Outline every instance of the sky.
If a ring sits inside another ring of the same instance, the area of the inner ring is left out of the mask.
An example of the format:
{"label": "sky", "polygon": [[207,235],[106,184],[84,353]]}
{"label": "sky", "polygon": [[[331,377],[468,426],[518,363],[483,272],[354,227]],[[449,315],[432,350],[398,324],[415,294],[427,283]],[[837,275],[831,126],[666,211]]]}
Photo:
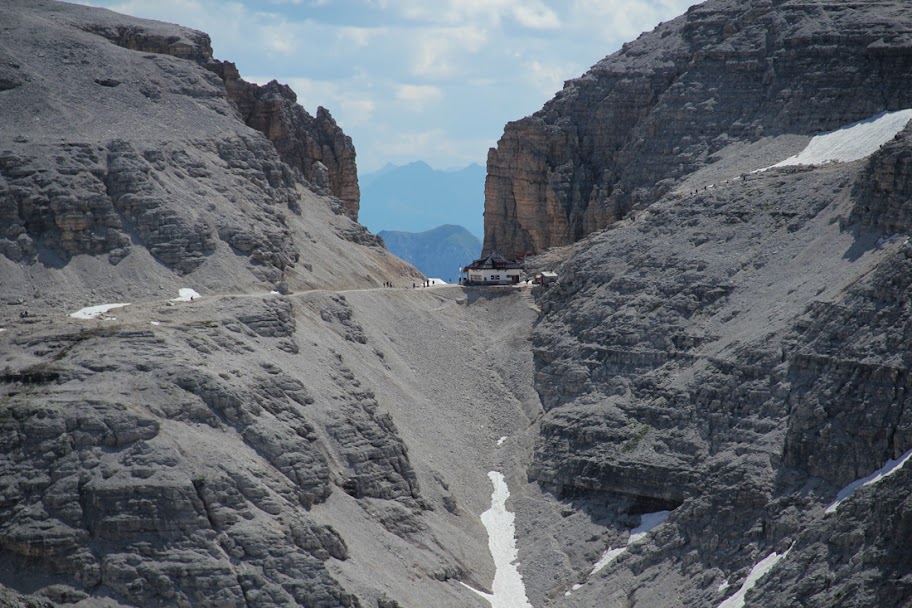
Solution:
{"label": "sky", "polygon": [[124,13],[184,25],[210,33],[215,58],[235,62],[243,79],[263,84],[274,78],[292,87],[305,109],[313,115],[319,105],[327,108],[355,144],[359,173],[375,171],[388,163],[399,165],[421,159],[437,169],[461,168],[471,163],[485,164],[488,149],[495,146],[506,123],[534,113],[562,87],[564,81],[582,75],[595,63],[641,33],[684,12],[695,0],[100,0],[78,0]]}

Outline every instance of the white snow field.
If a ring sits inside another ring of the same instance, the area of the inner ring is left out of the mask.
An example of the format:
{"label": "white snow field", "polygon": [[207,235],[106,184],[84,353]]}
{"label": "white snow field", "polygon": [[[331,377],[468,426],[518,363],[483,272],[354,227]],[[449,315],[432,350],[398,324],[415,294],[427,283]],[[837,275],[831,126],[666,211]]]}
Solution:
{"label": "white snow field", "polygon": [[491,508],[481,514],[480,518],[488,533],[488,545],[495,564],[495,576],[492,585],[492,595],[478,590],[462,583],[466,587],[487,600],[493,608],[532,608],[526,596],[524,583],[516,565],[517,553],[515,538],[515,514],[506,510],[506,502],[510,494],[503,475],[495,470],[487,473],[494,487],[491,497]]}
{"label": "white snow field", "polygon": [[912,457],[912,451],[911,449],[895,460],[888,460],[886,464],[880,469],[868,476],[857,480],[851,483],[839,491],[834,501],[826,508],[825,513],[832,513],[836,511],[841,503],[848,499],[858,489],[873,484],[891,475],[904,466],[907,461]]}
{"label": "white snow field", "polygon": [[912,117],[912,108],[894,112],[883,112],[868,119],[851,124],[834,131],[820,134],[812,138],[803,151],[767,168],[801,165],[818,165],[830,162],[850,162],[864,158],[872,154],[903,130]]}
{"label": "white snow field", "polygon": [[773,552],[754,566],[737,592],[722,602],[717,608],[743,608],[745,605],[745,598],[746,594],[757,582],[760,579],[777,565],[780,561],[786,557],[791,549],[790,549],[781,554]]}
{"label": "white snow field", "polygon": [[106,316],[106,313],[114,309],[125,307],[130,305],[130,303],[112,303],[108,304],[104,304],[83,308],[75,312],[69,314],[70,317],[79,319],[88,320],[103,318],[109,320],[115,319],[112,317]]}
{"label": "white snow field", "polygon": [[179,291],[179,296],[171,300],[173,302],[189,302],[195,299],[198,299],[202,297],[199,293],[192,289],[188,288],[180,288]]}

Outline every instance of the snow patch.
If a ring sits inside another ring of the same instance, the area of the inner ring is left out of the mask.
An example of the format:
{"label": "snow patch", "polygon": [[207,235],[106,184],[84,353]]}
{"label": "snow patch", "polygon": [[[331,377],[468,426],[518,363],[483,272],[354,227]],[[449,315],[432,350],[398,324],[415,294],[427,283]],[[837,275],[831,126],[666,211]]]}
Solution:
{"label": "snow patch", "polygon": [[722,593],[726,591],[730,586],[730,584],[728,580],[727,579],[720,583],[717,589],[717,592]]}
{"label": "snow patch", "polygon": [[503,475],[495,470],[487,473],[494,487],[491,497],[491,508],[481,514],[481,520],[489,535],[488,545],[495,564],[495,575],[492,587],[493,594],[485,593],[462,583],[466,587],[488,601],[492,608],[532,608],[526,596],[524,583],[516,565],[517,555],[515,536],[515,514],[506,510],[505,504],[510,495]]}
{"label": "snow patch", "polygon": [[606,551],[602,556],[594,565],[589,575],[590,576],[598,572],[608,565],[627,550],[627,546],[617,548],[613,548]]}
{"label": "snow patch", "polygon": [[864,158],[872,154],[903,130],[912,117],[912,109],[893,112],[883,112],[868,119],[851,124],[834,131],[820,134],[812,138],[803,151],[776,164],[758,171],[764,171],[771,168],[800,165],[818,165],[831,162],[850,162]]}
{"label": "snow patch", "polygon": [[[630,546],[644,539],[649,532],[664,522],[672,512],[664,509],[658,512],[642,514],[640,525],[630,531],[630,535],[625,546],[606,550],[601,557],[593,566],[587,578],[599,572],[625,552]],[[569,596],[574,591],[582,587],[582,584],[575,584],[571,589],[565,592],[565,596]]]}
{"label": "snow patch", "polygon": [[192,289],[188,288],[180,288],[179,291],[179,296],[170,300],[173,302],[189,302],[202,297],[199,293]]}
{"label": "snow patch", "polygon": [[641,515],[641,525],[631,531],[631,535],[628,541],[628,546],[641,540],[653,529],[664,522],[672,512],[668,510],[658,511],[660,512],[649,513]]}
{"label": "snow patch", "polygon": [[160,322],[158,321],[150,321],[151,325],[155,326],[159,326],[160,324]]}
{"label": "snow patch", "polygon": [[497,444],[498,447],[502,445],[507,439],[507,436],[503,436],[498,439]]}
{"label": "snow patch", "polygon": [[111,303],[109,304],[104,304],[83,308],[75,312],[69,314],[70,317],[80,319],[86,320],[99,319],[112,320],[116,317],[106,315],[107,312],[114,309],[125,307],[130,305],[130,303]]}
{"label": "snow patch", "polygon": [[880,469],[868,476],[857,480],[851,483],[838,492],[834,501],[826,508],[825,513],[832,513],[836,511],[841,503],[848,499],[857,489],[873,484],[891,475],[904,466],[912,455],[912,448],[896,460],[888,460],[886,464]]}
{"label": "snow patch", "polygon": [[750,572],[742,585],[736,593],[722,602],[717,608],[743,608],[745,604],[745,597],[747,592],[756,585],[758,581],[778,564],[783,559],[787,556],[791,549],[789,549],[782,554],[772,553],[754,566]]}
{"label": "snow patch", "polygon": [[428,285],[431,286],[443,285],[447,285],[447,283],[441,279],[437,278],[429,278],[428,281]]}
{"label": "snow patch", "polygon": [[628,547],[646,537],[649,532],[667,519],[672,511],[665,510],[657,512],[644,514],[641,515],[641,522],[639,526],[631,530],[626,546],[607,550],[593,567],[589,575],[589,577],[601,570],[626,551]]}

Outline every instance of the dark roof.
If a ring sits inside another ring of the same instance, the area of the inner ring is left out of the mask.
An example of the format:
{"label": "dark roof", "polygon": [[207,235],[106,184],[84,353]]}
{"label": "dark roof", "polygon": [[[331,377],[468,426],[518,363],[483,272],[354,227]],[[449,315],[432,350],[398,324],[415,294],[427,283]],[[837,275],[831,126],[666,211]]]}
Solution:
{"label": "dark roof", "polygon": [[521,269],[522,265],[519,262],[505,258],[494,251],[493,251],[486,256],[474,261],[469,265],[465,267],[465,270],[496,269]]}

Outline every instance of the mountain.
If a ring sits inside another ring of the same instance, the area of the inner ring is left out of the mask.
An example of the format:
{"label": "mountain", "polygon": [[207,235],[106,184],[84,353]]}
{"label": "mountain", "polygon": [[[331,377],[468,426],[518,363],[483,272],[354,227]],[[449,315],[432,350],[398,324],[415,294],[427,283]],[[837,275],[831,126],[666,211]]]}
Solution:
{"label": "mountain", "polygon": [[[508,124],[496,148],[490,151],[487,164],[484,250],[537,252],[574,242],[673,191],[693,172],[716,161],[724,151],[739,145],[786,144],[788,138],[805,137],[841,127],[884,111],[912,108],[912,87],[894,75],[909,70],[907,5],[889,0],[869,3],[736,2],[706,2],[691,7],[685,15],[663,24],[593,66],[584,76],[567,81],[563,89],[536,114]],[[878,95],[859,95],[858,91],[879,91]]]}
{"label": "mountain", "polygon": [[422,232],[444,224],[451,224],[464,226],[479,238],[483,233],[482,219],[485,172],[483,167],[473,164],[456,171],[443,171],[434,169],[420,161],[401,166],[388,166],[376,173],[362,177],[363,188],[360,221],[373,231],[392,230],[411,232]]}
{"label": "mountain", "polygon": [[420,233],[413,233],[398,231],[382,231],[378,234],[384,241],[390,252],[413,265],[428,277],[440,278],[448,282],[457,282],[459,269],[479,257],[481,250],[481,241],[461,226],[445,225]]}
{"label": "mountain", "polygon": [[[806,606],[908,606],[912,601],[912,468],[912,306],[912,128],[904,100],[912,52],[912,17],[902,1],[709,0],[599,63],[601,73],[615,74],[618,88],[592,92],[591,115],[619,112],[645,113],[717,88],[715,110],[685,104],[637,146],[605,148],[604,131],[639,127],[542,112],[549,126],[491,154],[505,174],[488,178],[489,194],[508,173],[519,197],[593,167],[594,155],[631,155],[613,195],[636,202],[604,227],[525,259],[526,271],[555,270],[559,280],[544,287],[410,289],[419,271],[392,255],[355,219],[348,140],[327,112],[305,113],[278,83],[252,89],[212,54],[205,33],[83,6],[38,0],[7,0],[0,10],[0,349],[0,605],[16,608],[78,606],[406,607],[532,606],[536,608]],[[492,238],[536,238],[534,206],[511,218],[506,207],[490,221]],[[734,113],[743,118],[709,156],[694,158],[694,148]],[[692,45],[686,87],[655,88],[657,79],[675,75],[684,43]],[[582,212],[572,186],[566,199],[543,194],[552,218]],[[747,102],[764,80],[780,96],[757,106]],[[577,150],[560,172],[551,163],[564,145]],[[834,85],[856,80],[872,85],[847,92]],[[645,185],[649,171],[674,181]],[[654,151],[669,134],[680,146]],[[519,149],[541,144],[542,158]]]}
{"label": "mountain", "polygon": [[533,331],[535,382],[544,410],[528,478],[605,524],[601,537],[587,541],[572,519],[553,531],[529,522],[518,549],[524,572],[552,571],[526,584],[533,606],[899,606],[911,603],[909,497],[912,420],[907,416],[912,317],[908,305],[912,185],[912,84],[898,76],[912,68],[912,15],[904,2],[735,2],[716,0],[701,4],[607,57],[533,116],[510,124],[489,161],[485,248],[544,250],[529,266],[556,270],[560,279],[537,298],[543,314]]}

